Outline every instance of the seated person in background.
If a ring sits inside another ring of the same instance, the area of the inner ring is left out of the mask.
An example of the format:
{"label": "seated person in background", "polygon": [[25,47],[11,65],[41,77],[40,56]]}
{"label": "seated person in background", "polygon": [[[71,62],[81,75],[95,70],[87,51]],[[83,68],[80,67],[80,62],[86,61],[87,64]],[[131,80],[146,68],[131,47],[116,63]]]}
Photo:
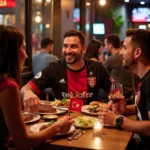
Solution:
{"label": "seated person in background", "polygon": [[33,73],[34,77],[38,72],[42,70],[46,67],[47,67],[49,63],[55,61],[59,59],[54,55],[53,54],[53,47],[54,41],[49,38],[43,38],[41,41],[41,51],[38,53],[34,55],[33,56],[32,61]]}
{"label": "seated person in background", "polygon": [[104,56],[104,60],[106,60],[110,55],[111,57],[111,53],[110,52],[106,52],[108,51],[104,48],[106,47],[103,47],[102,54]]}
{"label": "seated person in background", "polygon": [[103,49],[102,43],[98,40],[94,39],[95,40],[90,41],[85,52],[84,57],[85,59],[89,59],[97,61],[99,61],[99,55],[103,54],[102,53],[102,49]]}
{"label": "seated person in background", "polygon": [[62,132],[66,132],[70,129],[72,122],[73,122],[71,117],[67,116],[61,119],[46,129],[40,132],[34,133],[31,134],[27,132],[26,126],[25,126],[21,111],[21,100],[19,91],[20,81],[20,72],[22,71],[24,62],[27,57],[26,52],[26,48],[25,39],[23,33],[14,27],[2,25],[0,25],[0,149],[3,150],[9,149],[10,139],[10,135],[11,135],[15,145],[18,149],[25,149],[34,148],[58,133]]}
{"label": "seated person in background", "polygon": [[[49,38],[43,38],[41,41],[41,51],[38,53],[34,55],[33,54],[32,61],[33,74],[35,77],[35,75],[46,67],[47,67],[49,63],[55,61],[59,59],[54,55],[53,54],[53,47],[54,41]],[[40,94],[40,98],[45,99],[46,99],[45,97],[45,93],[47,93],[52,101],[53,100],[54,100],[55,97],[53,92],[51,88],[46,88],[43,93]]]}
{"label": "seated person in background", "polygon": [[[136,29],[128,29],[126,32],[126,38],[124,42],[122,50],[120,52],[124,61],[123,65],[129,67],[134,73],[140,77],[140,81],[137,90],[135,98],[135,104],[133,105],[126,106],[125,101],[122,99],[119,103],[115,104],[113,104],[112,100],[109,103],[113,110],[120,114],[125,114],[127,115],[132,114],[136,114],[137,118],[137,120],[135,121],[127,118],[123,116],[120,116],[115,114],[111,111],[109,110],[105,110],[101,108],[101,112],[99,114],[99,118],[103,118],[104,123],[108,124],[115,125],[118,127],[131,132],[138,133],[140,137],[140,142],[137,148],[132,143],[132,147],[129,146],[127,149],[131,150],[135,149],[142,150],[150,150],[150,97],[150,40],[149,42],[150,36],[150,31],[148,30]],[[116,97],[110,97],[110,99],[113,99]]]}
{"label": "seated person in background", "polygon": [[85,44],[85,38],[82,32],[75,30],[71,30],[67,32],[66,32],[64,36],[64,41],[63,45],[62,54],[64,55],[65,63],[59,61],[50,63],[48,67],[47,67],[42,71],[40,72],[30,81],[21,89],[21,94],[22,98],[24,101],[25,107],[30,107],[30,106],[35,108],[38,109],[39,98],[38,97],[35,93],[39,94],[44,89],[48,87],[52,88],[56,97],[56,99],[60,99],[61,100],[64,98],[68,99],[72,98],[84,100],[84,104],[88,104],[90,102],[94,100],[99,100],[98,97],[98,93],[100,88],[101,88],[107,93],[109,93],[110,89],[111,83],[109,79],[110,77],[107,72],[102,65],[102,64],[96,61],[87,60],[83,59],[83,51],[84,53],[86,47]]}
{"label": "seated person in background", "polygon": [[[104,61],[104,56],[102,52],[103,47],[101,41],[95,39],[91,41],[90,41],[88,45],[85,53],[84,56],[85,59],[89,59],[101,62],[102,64]],[[108,96],[105,92],[104,90],[100,89],[99,92],[99,96],[98,96],[99,98],[104,100],[105,102],[108,101]]]}
{"label": "seated person in background", "polygon": [[123,61],[121,55],[120,57],[119,53],[121,49],[120,48],[120,40],[118,36],[114,34],[111,34],[104,37],[105,50],[106,49],[107,51],[113,55],[109,56],[107,60],[105,60],[103,64],[106,69],[112,78],[117,82],[122,84],[123,88],[123,93],[127,102],[127,103],[132,104],[134,103],[133,98],[134,98],[135,90],[135,76],[133,72],[129,69],[125,69],[122,65],[123,65]]}

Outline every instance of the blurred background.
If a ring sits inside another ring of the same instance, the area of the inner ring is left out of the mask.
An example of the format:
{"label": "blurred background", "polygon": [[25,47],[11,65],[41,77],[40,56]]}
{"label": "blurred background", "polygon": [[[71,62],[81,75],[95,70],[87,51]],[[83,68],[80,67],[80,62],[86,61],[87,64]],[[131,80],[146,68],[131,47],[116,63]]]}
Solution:
{"label": "blurred background", "polygon": [[0,0],[0,24],[3,24],[15,26],[21,29],[25,33],[26,37],[27,49],[27,53],[29,57],[25,64],[24,68],[24,72],[22,74],[24,84],[32,75],[32,55],[36,54],[40,49],[40,42],[43,37],[49,37],[54,40],[54,54],[59,58],[61,57],[61,53],[63,40],[63,34],[67,31],[71,29],[75,29],[80,30],[85,34],[86,38],[86,43],[95,38],[103,41],[104,36],[108,34],[115,33],[119,36],[122,41],[125,37],[125,32],[127,28],[131,28],[150,29],[150,0]]}

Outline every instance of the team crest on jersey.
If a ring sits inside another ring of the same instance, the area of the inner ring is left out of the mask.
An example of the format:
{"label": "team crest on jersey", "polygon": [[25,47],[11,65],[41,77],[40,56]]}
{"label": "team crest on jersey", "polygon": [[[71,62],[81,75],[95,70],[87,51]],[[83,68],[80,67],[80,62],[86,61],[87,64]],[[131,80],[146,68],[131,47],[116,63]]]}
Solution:
{"label": "team crest on jersey", "polygon": [[89,77],[87,78],[88,82],[88,85],[93,88],[96,84],[96,77]]}
{"label": "team crest on jersey", "polygon": [[42,76],[42,72],[40,72],[42,71],[38,72],[34,78],[37,79],[38,79]]}

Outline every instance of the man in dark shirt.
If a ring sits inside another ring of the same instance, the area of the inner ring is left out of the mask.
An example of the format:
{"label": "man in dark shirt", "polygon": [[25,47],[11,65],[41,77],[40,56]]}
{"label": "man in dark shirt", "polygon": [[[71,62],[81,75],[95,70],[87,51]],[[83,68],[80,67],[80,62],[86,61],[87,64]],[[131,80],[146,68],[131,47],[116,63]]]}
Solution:
{"label": "man in dark shirt", "polygon": [[130,98],[133,97],[134,97],[135,91],[135,79],[137,79],[134,74],[130,69],[126,69],[122,66],[123,62],[122,58],[119,54],[120,50],[121,50],[120,45],[120,41],[119,37],[115,34],[112,34],[105,36],[104,41],[105,48],[109,54],[110,52],[111,54],[111,56],[110,56],[105,60],[103,64],[106,69],[110,75],[115,81],[116,82],[121,83],[123,88],[123,95],[124,95],[127,102],[128,103],[134,103],[134,100]]}
{"label": "man in dark shirt", "polygon": [[100,88],[104,90],[107,93],[109,93],[111,84],[109,79],[110,77],[107,72],[104,68],[101,63],[83,59],[83,53],[86,47],[85,44],[85,40],[84,35],[79,31],[75,30],[71,30],[67,32],[66,32],[64,36],[64,42],[63,46],[62,53],[63,54],[65,63],[58,61],[50,63],[49,66],[40,72],[30,81],[21,89],[21,95],[25,103],[25,106],[29,107],[30,106],[36,106],[33,108],[37,109],[39,99],[35,93],[40,94],[40,92],[44,90],[45,88],[50,87],[52,88],[56,97],[56,99],[60,99],[61,101],[63,98],[67,98],[74,99],[72,98],[83,100],[84,104],[87,104],[93,100],[98,100],[98,92]]}
{"label": "man in dark shirt", "polygon": [[[137,90],[135,98],[135,105],[126,106],[124,100],[122,100],[116,105],[115,103],[115,106],[111,100],[110,103],[112,107],[116,111],[121,114],[136,114],[137,118],[137,121],[132,120],[127,118],[123,116],[119,116],[108,110],[100,110],[103,111],[99,114],[99,118],[104,117],[104,123],[116,125],[118,127],[136,133],[138,133],[141,139],[141,141],[139,145],[139,149],[142,150],[149,150],[150,148],[150,143],[149,145],[150,137],[150,40],[149,42],[150,36],[150,31],[148,30],[136,29],[128,29],[126,33],[126,38],[124,42],[123,47],[120,53],[122,55],[123,61],[123,65],[131,68],[133,72],[137,74],[140,78],[140,82],[137,88]],[[115,97],[111,97],[111,99],[113,98]]]}

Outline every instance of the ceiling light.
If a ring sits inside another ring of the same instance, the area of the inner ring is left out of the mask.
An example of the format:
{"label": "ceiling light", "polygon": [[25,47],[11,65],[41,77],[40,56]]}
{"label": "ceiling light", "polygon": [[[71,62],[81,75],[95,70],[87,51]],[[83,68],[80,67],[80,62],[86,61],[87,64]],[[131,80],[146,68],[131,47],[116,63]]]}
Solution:
{"label": "ceiling light", "polygon": [[90,6],[90,3],[88,2],[87,1],[86,6]]}
{"label": "ceiling light", "polygon": [[51,2],[51,0],[46,0],[47,3]]}
{"label": "ceiling light", "polygon": [[40,23],[41,21],[41,17],[40,16],[36,16],[35,18],[35,22]]}
{"label": "ceiling light", "polygon": [[36,0],[36,3],[41,3],[43,1],[41,0]]}
{"label": "ceiling light", "polygon": [[46,24],[45,26],[46,28],[50,28],[50,24]]}
{"label": "ceiling light", "polygon": [[100,0],[99,3],[102,7],[103,6],[106,4],[106,0]]}
{"label": "ceiling light", "polygon": [[143,1],[141,1],[140,4],[143,5],[146,3]]}
{"label": "ceiling light", "polygon": [[129,2],[129,0],[124,0],[125,2]]}

